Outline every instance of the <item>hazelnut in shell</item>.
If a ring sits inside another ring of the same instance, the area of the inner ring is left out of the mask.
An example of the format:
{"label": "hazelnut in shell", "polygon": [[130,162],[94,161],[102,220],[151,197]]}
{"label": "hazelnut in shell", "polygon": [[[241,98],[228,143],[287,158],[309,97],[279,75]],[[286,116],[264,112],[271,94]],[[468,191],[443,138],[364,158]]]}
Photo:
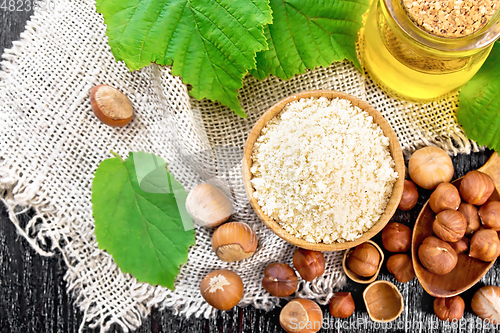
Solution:
{"label": "hazelnut in shell", "polygon": [[413,266],[412,261],[409,255],[405,254],[395,254],[390,257],[387,261],[387,268],[389,272],[393,274],[396,280],[401,283],[405,283],[412,280],[415,276],[415,272]]}
{"label": "hazelnut in shell", "polygon": [[440,183],[432,193],[429,199],[429,203],[430,207],[436,214],[442,211],[450,209],[451,210],[456,210],[460,207],[461,199],[458,189],[450,183]]}
{"label": "hazelnut in shell", "polygon": [[470,243],[470,247],[469,256],[486,262],[490,262],[496,259],[500,253],[500,241],[497,232],[491,229],[481,229],[472,235]]}
{"label": "hazelnut in shell", "polygon": [[279,320],[280,324],[285,331],[289,333],[314,333],[319,331],[323,324],[323,314],[321,309],[318,304],[311,300],[307,299],[294,299],[285,305],[280,312]]}
{"label": "hazelnut in shell", "polygon": [[460,184],[459,191],[461,196],[467,203],[479,206],[484,204],[492,194],[495,188],[493,181],[490,176],[482,172],[474,170],[466,174],[462,179]]}
{"label": "hazelnut in shell", "polygon": [[434,236],[430,236],[424,239],[418,250],[418,256],[421,263],[426,269],[432,273],[439,275],[449,274],[455,267],[458,261],[458,257],[456,253],[449,244]]}
{"label": "hazelnut in shell", "polygon": [[418,190],[416,186],[413,182],[409,180],[405,180],[404,183],[403,193],[399,204],[398,209],[405,210],[412,210],[418,201],[419,193],[418,195]]}
{"label": "hazelnut in shell", "polygon": [[476,206],[466,203],[467,202],[462,202],[457,210],[463,214],[467,221],[467,224],[466,235],[470,235],[472,234],[480,228],[481,224],[480,225],[480,220]]}
{"label": "hazelnut in shell", "polygon": [[239,303],[244,293],[244,287],[241,278],[235,273],[225,269],[221,269],[210,273],[204,277],[200,284],[200,290],[203,297],[212,307],[221,310],[230,310]]}
{"label": "hazelnut in shell", "polygon": [[90,94],[91,107],[96,117],[103,123],[112,127],[122,127],[131,122],[134,112],[132,104],[127,96],[117,89],[108,85],[99,85],[92,88]]}
{"label": "hazelnut in shell", "polygon": [[445,182],[449,182],[453,179],[454,170],[451,158],[443,149],[433,146],[422,148],[414,152],[410,158],[408,166],[408,171],[412,181],[421,187],[428,190],[436,188],[438,184]]}
{"label": "hazelnut in shell", "polygon": [[257,246],[257,236],[250,226],[241,222],[230,222],[225,224],[224,224],[217,228],[212,237],[212,247],[219,259],[225,262],[232,262],[241,260],[252,256],[256,250]]}
{"label": "hazelnut in shell", "polygon": [[265,268],[264,273],[264,277],[262,280],[262,287],[272,295],[278,297],[286,297],[292,295],[297,289],[298,283],[298,279],[294,271],[291,267],[286,264],[282,263],[272,263]]}
{"label": "hazelnut in shell", "polygon": [[196,224],[206,227],[216,227],[227,221],[232,213],[233,209],[232,205],[228,198],[218,189],[214,186],[208,183],[203,183],[193,188],[189,193],[186,199],[186,210]]}
{"label": "hazelnut in shell", "polygon": [[458,211],[454,210],[444,210],[437,214],[432,226],[434,233],[442,240],[449,242],[456,242],[463,238],[465,234],[467,227],[467,221],[462,213]]}
{"label": "hazelnut in shell", "polygon": [[496,286],[489,285],[481,288],[476,292],[472,298],[471,307],[474,313],[482,319],[492,324],[500,325],[500,287]]}
{"label": "hazelnut in shell", "polygon": [[490,201],[485,204],[479,208],[478,214],[480,219],[484,226],[485,226],[496,231],[500,231],[500,201]]}
{"label": "hazelnut in shell", "polygon": [[352,250],[349,254],[347,258],[347,265],[350,270],[356,274],[363,277],[370,277],[374,275],[378,271],[380,263],[380,254],[378,250],[372,245],[368,243],[362,243]]}
{"label": "hazelnut in shell", "polygon": [[353,313],[355,309],[355,305],[354,301],[350,292],[337,292],[330,301],[329,306],[329,310],[331,315],[336,318],[346,318],[350,317]]}
{"label": "hazelnut in shell", "polygon": [[449,320],[452,323],[453,319],[460,320],[463,316],[465,308],[465,303],[463,299],[459,296],[456,296],[448,298],[435,298],[433,305],[435,314],[440,320],[445,321]]}
{"label": "hazelnut in shell", "polygon": [[382,242],[384,247],[387,251],[396,253],[399,252],[405,252],[409,250],[411,243],[411,229],[405,225],[400,223],[395,222],[391,222],[383,229],[382,234]]}
{"label": "hazelnut in shell", "polygon": [[322,252],[309,250],[299,248],[294,251],[293,257],[293,265],[303,279],[307,281],[312,281],[323,274],[325,270],[325,260]]}

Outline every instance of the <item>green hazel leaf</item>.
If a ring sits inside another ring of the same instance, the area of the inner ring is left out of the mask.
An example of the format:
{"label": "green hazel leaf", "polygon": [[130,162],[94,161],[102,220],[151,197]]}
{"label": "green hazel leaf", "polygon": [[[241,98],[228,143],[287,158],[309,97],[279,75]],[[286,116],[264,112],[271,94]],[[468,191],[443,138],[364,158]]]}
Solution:
{"label": "green hazel leaf", "polygon": [[489,56],[481,68],[471,80],[467,84],[462,87],[459,97],[459,108],[457,112],[457,117],[458,121],[463,128],[468,138],[472,139],[481,145],[485,145],[494,150],[500,151],[500,42],[496,42]]}
{"label": "green hazel leaf", "polygon": [[95,173],[92,185],[92,202],[95,225],[95,233],[99,248],[110,253],[117,264],[123,272],[133,274],[138,281],[161,285],[173,290],[175,278],[179,271],[179,266],[187,261],[189,247],[194,244],[195,236],[191,221],[185,210],[185,199],[187,194],[179,183],[168,172],[162,159],[152,154],[139,152],[131,153],[125,162],[119,156],[102,161]]}
{"label": "green hazel leaf", "polygon": [[251,70],[251,74],[260,80],[272,74],[282,79],[288,80],[295,75],[303,73],[308,69],[313,69],[319,66],[329,66],[332,62],[350,59],[359,69],[360,66],[356,56],[356,49],[355,44],[358,30],[362,27],[362,16],[368,8],[370,0],[271,0],[270,4],[274,18],[273,23],[267,26],[264,30],[269,48],[263,51],[258,52],[256,57],[257,63],[256,69]]}
{"label": "green hazel leaf", "polygon": [[184,83],[192,85],[191,95],[198,99],[207,98],[221,103],[229,107],[240,116],[246,116],[239,103],[237,89],[242,88],[242,80],[249,70],[255,67],[255,53],[268,47],[263,32],[263,26],[272,22],[272,14],[267,0],[166,0],[162,1],[152,0],[96,0],[97,12],[102,13],[107,27],[108,42],[117,61],[123,60],[130,69],[139,69],[153,62],[162,65],[173,65],[172,74],[181,76]]}

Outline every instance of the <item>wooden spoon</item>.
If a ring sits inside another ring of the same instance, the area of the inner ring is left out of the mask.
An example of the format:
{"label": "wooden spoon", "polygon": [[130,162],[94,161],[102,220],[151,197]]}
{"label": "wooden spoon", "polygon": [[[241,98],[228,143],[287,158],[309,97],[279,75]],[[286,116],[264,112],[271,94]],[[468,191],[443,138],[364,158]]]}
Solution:
{"label": "wooden spoon", "polygon": [[[417,219],[413,232],[411,249],[413,266],[417,277],[420,283],[427,293],[435,297],[451,297],[459,294],[476,284],[488,271],[493,266],[494,262],[484,262],[470,257],[466,254],[459,254],[457,266],[449,273],[444,275],[438,275],[430,272],[423,267],[418,258],[418,249],[424,239],[429,236],[433,235],[432,224],[435,218],[435,214],[431,209],[427,200]],[[495,190],[489,200],[500,200],[500,158],[497,152],[494,152],[487,162],[478,170],[487,174],[493,179],[495,186]],[[458,189],[462,178],[452,182]]]}

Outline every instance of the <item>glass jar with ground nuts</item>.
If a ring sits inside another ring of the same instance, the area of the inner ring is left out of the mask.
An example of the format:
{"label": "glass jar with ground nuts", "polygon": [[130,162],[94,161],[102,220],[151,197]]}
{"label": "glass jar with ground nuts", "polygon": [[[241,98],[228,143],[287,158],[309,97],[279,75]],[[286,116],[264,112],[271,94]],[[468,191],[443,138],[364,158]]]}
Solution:
{"label": "glass jar with ground nuts", "polygon": [[374,81],[391,94],[411,101],[427,101],[435,99],[459,88],[474,76],[486,59],[495,41],[500,35],[500,4],[497,0],[372,0],[360,45],[363,65]]}

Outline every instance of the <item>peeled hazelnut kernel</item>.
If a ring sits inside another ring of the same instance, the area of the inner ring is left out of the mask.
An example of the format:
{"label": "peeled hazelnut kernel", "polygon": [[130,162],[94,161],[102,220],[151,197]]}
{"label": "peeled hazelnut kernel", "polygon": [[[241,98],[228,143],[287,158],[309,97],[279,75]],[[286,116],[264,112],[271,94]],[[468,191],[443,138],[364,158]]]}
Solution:
{"label": "peeled hazelnut kernel", "polygon": [[103,123],[109,126],[116,127],[122,127],[127,125],[132,120],[134,113],[132,104],[127,96],[117,89],[108,85],[99,85],[92,88],[90,93],[91,107],[96,117]]}
{"label": "peeled hazelnut kernel", "polygon": [[470,242],[468,238],[464,237],[462,239],[456,242],[451,242],[449,243],[452,248],[454,249],[457,254],[465,253],[468,251]]}
{"label": "peeled hazelnut kernel", "polygon": [[317,277],[323,275],[325,268],[325,260],[322,252],[308,250],[299,248],[294,251],[293,257],[293,264],[295,268],[303,279],[307,281],[313,281]]}
{"label": "peeled hazelnut kernel", "polygon": [[355,305],[354,301],[350,292],[337,292],[330,301],[329,306],[329,310],[331,315],[336,318],[346,318],[350,317],[353,313],[355,309]]}
{"label": "peeled hazelnut kernel", "polygon": [[463,214],[458,211],[454,210],[446,210],[437,214],[432,226],[434,233],[442,240],[449,242],[456,242],[464,237],[467,226],[467,222]]}
{"label": "peeled hazelnut kernel", "polygon": [[497,232],[491,229],[481,229],[472,235],[470,243],[470,247],[469,256],[486,262],[490,262],[496,259],[500,253],[500,241]]}
{"label": "peeled hazelnut kernel", "polygon": [[390,252],[405,252],[409,250],[411,243],[411,229],[405,225],[400,223],[395,222],[391,222],[383,229],[382,234],[382,242],[385,249]]}
{"label": "peeled hazelnut kernel", "polygon": [[317,332],[321,329],[323,321],[323,314],[321,309],[318,304],[311,300],[305,299],[294,299],[285,305],[281,311],[279,319],[280,324],[285,331],[289,333],[313,333]]}
{"label": "peeled hazelnut kernel", "polygon": [[459,191],[461,196],[467,203],[475,205],[482,205],[486,202],[493,192],[495,188],[493,181],[490,176],[477,170],[473,170],[466,174],[462,179],[460,184]]}
{"label": "peeled hazelnut kernel", "polygon": [[416,186],[413,182],[409,180],[405,180],[404,183],[403,193],[399,204],[398,209],[405,210],[412,210],[418,201],[418,190]]}
{"label": "peeled hazelnut kernel", "polygon": [[434,236],[430,236],[424,239],[418,250],[418,256],[422,265],[430,272],[439,275],[449,274],[455,267],[458,261],[458,257],[452,247],[447,243]]}
{"label": "peeled hazelnut kernel", "polygon": [[408,170],[410,176],[413,182],[414,182],[421,187],[427,189],[434,189],[439,183],[450,182],[453,177],[454,170],[451,158],[448,155],[443,149],[432,146],[420,149],[414,152],[409,161]]}
{"label": "peeled hazelnut kernel", "polygon": [[204,277],[200,284],[200,290],[203,297],[212,307],[221,310],[230,310],[239,303],[244,293],[244,287],[241,278],[235,273],[225,269],[221,269],[210,273]]}
{"label": "peeled hazelnut kernel", "polygon": [[293,269],[289,266],[283,263],[272,263],[265,268],[264,273],[264,277],[262,281],[262,285],[264,289],[274,296],[279,297],[286,297],[292,295],[297,289],[298,283],[298,279]]}
{"label": "peeled hazelnut kernel", "polygon": [[396,280],[401,283],[405,283],[412,280],[415,276],[415,272],[413,266],[411,258],[406,254],[397,254],[390,256],[386,264],[389,272],[393,274]]}
{"label": "peeled hazelnut kernel", "polygon": [[429,203],[430,207],[436,214],[448,209],[452,210],[456,210],[460,207],[461,199],[458,189],[450,183],[440,183],[436,188],[431,195],[429,199]]}
{"label": "peeled hazelnut kernel", "polygon": [[496,231],[500,231],[500,201],[490,201],[485,204],[479,208],[478,215],[482,223],[487,227]]}
{"label": "peeled hazelnut kernel", "polygon": [[251,227],[244,223],[240,222],[229,222],[217,228],[212,237],[212,247],[219,259],[226,262],[232,262],[241,260],[249,257],[253,255],[257,247],[257,236]]}
{"label": "peeled hazelnut kernel", "polygon": [[457,210],[463,214],[467,221],[467,224],[466,235],[470,235],[472,234],[480,228],[480,219],[478,213],[478,209],[473,205],[463,202],[462,202]]}
{"label": "peeled hazelnut kernel", "polygon": [[377,271],[380,263],[380,254],[376,248],[372,245],[367,243],[362,243],[349,253],[347,260],[347,265],[351,271],[360,276],[365,277],[370,277],[374,275]]}
{"label": "peeled hazelnut kernel", "polygon": [[500,287],[496,286],[489,285],[481,288],[476,292],[472,298],[471,303],[471,307],[474,313],[482,319],[487,321],[492,324],[500,325]]}
{"label": "peeled hazelnut kernel", "polygon": [[207,227],[216,227],[227,221],[232,213],[233,209],[232,205],[228,198],[219,190],[214,186],[208,183],[203,183],[193,188],[189,193],[186,199],[186,210],[196,224]]}
{"label": "peeled hazelnut kernel", "polygon": [[451,323],[453,319],[460,320],[463,316],[465,308],[465,304],[463,299],[459,296],[455,296],[450,298],[435,298],[434,303],[434,312],[439,319],[443,321],[447,321],[448,319]]}

